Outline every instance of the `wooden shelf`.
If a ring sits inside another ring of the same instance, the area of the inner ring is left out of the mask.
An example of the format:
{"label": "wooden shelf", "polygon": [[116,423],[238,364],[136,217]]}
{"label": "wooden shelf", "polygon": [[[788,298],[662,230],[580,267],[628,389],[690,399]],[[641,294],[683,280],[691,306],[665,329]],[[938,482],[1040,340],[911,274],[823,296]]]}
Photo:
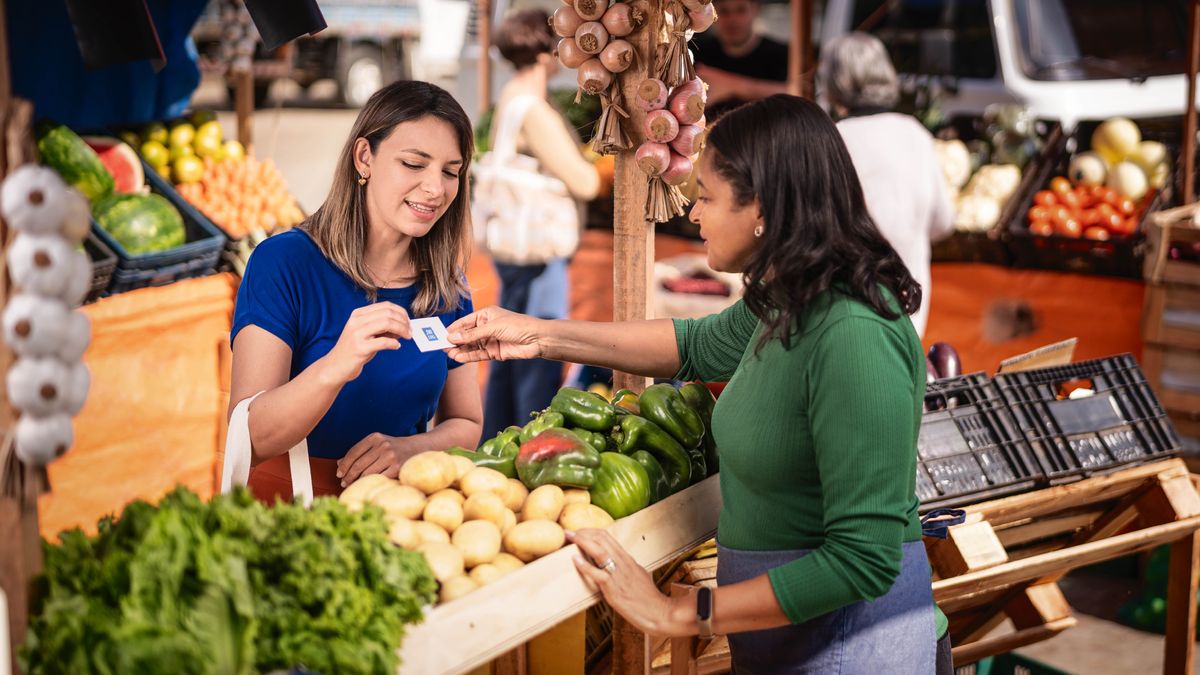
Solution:
{"label": "wooden shelf", "polygon": [[[600,595],[586,586],[574,568],[573,559],[578,549],[572,544],[458,600],[431,609],[423,623],[409,628],[401,652],[401,674],[408,675],[456,674],[468,671],[492,660],[595,604]],[[654,570],[714,535],[721,505],[718,476],[714,476],[616,523],[611,530],[615,537],[642,566]]]}

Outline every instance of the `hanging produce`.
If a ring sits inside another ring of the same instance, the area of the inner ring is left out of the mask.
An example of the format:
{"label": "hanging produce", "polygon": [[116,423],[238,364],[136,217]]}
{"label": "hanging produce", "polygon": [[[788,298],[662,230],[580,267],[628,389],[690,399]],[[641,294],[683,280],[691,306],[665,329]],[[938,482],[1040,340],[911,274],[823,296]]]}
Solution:
{"label": "hanging produce", "polygon": [[17,457],[29,466],[44,467],[65,452],[73,442],[71,417],[82,409],[90,383],[90,373],[80,360],[90,340],[90,326],[87,317],[70,309],[81,303],[90,286],[92,275],[91,263],[86,254],[76,249],[81,237],[80,212],[87,214],[87,201],[80,193],[66,185],[55,170],[26,164],[12,173],[0,189],[0,212],[18,233],[7,255],[10,273],[19,291],[11,300],[0,319],[5,341],[19,357],[6,376],[7,396],[21,415],[13,432]]}

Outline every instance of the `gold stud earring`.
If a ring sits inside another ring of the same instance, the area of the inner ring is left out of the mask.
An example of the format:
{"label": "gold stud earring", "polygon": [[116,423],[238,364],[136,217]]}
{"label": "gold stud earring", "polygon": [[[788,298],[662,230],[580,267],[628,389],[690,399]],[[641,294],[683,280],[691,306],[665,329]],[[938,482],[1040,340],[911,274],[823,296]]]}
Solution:
{"label": "gold stud earring", "polygon": [[764,230],[762,225],[760,225],[755,227],[753,233],[756,238],[760,238],[763,234]]}
{"label": "gold stud earring", "polygon": [[368,181],[368,177],[364,174],[360,174],[360,176],[357,182],[361,186],[365,186],[365,185]]}

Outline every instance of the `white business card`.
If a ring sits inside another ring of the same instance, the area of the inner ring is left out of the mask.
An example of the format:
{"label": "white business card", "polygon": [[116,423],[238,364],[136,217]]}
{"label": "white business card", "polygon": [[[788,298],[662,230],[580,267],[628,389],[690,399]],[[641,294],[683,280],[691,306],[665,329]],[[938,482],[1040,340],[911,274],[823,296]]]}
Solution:
{"label": "white business card", "polygon": [[439,318],[435,317],[411,319],[410,324],[414,341],[421,352],[425,352],[446,349],[454,346],[448,339],[448,334],[446,328]]}

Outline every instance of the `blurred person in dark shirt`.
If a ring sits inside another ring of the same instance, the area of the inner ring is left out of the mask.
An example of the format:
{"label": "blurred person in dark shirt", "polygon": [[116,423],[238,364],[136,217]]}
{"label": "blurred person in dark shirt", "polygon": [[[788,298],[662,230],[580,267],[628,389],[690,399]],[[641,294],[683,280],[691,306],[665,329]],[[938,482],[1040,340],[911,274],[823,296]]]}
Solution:
{"label": "blurred person in dark shirt", "polygon": [[763,98],[778,93],[785,93],[788,74],[788,49],[786,45],[760,34],[754,26],[761,10],[761,0],[713,0],[718,18],[709,30],[696,36],[693,43],[698,75],[709,85],[707,115],[710,124],[720,114],[743,103]]}

